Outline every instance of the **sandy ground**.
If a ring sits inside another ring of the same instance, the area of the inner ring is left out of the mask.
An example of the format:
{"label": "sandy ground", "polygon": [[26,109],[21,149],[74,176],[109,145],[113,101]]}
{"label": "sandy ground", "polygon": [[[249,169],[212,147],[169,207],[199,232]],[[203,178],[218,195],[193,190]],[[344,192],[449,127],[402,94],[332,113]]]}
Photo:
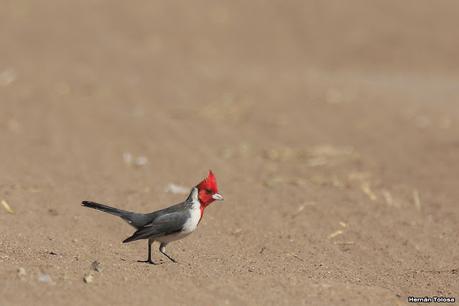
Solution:
{"label": "sandy ground", "polygon": [[[459,296],[458,198],[459,194],[459,46],[458,1],[339,1],[217,1],[2,1],[0,8],[0,196],[14,211],[13,215],[0,206],[0,305],[407,305],[407,295]],[[206,175],[213,168],[226,201],[209,206],[197,232],[167,248],[180,263],[164,262],[154,267],[136,261],[146,257],[146,241],[120,244],[133,230],[118,218],[80,207],[81,200],[92,200],[146,213],[183,200],[186,195],[164,192],[170,182],[190,188]],[[99,261],[103,271],[91,271],[91,262]],[[82,281],[87,272],[94,278],[90,284]]]}

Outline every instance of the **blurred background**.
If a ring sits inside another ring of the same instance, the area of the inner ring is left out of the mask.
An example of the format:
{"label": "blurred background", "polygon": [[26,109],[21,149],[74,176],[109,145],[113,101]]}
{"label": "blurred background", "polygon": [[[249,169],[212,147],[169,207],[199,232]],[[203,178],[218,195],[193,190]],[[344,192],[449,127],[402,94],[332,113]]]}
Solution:
{"label": "blurred background", "polygon": [[[458,292],[458,195],[459,111],[458,2],[452,1],[266,1],[20,1],[0,1],[0,177],[0,303],[11,305],[58,305],[66,302],[71,305],[142,304],[154,302],[164,305],[405,305],[407,295],[453,295]],[[197,233],[168,247],[181,264],[152,267],[136,263],[146,255],[144,242],[122,245],[121,241],[131,233],[131,228],[116,218],[80,208],[81,200],[92,200],[146,213],[183,200],[189,188],[205,177],[209,168],[214,171],[226,202],[209,207]],[[93,261],[101,262],[102,272],[90,269]],[[82,281],[87,274],[93,277],[89,284]]]}

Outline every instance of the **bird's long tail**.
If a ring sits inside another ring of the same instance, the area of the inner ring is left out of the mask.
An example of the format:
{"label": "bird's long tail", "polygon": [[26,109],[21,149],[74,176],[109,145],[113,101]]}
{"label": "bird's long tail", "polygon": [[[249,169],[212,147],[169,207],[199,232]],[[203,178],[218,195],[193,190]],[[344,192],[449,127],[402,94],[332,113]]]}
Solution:
{"label": "bird's long tail", "polygon": [[114,215],[119,216],[123,218],[128,215],[132,213],[130,212],[112,207],[94,202],[90,201],[82,201],[82,206],[91,208],[105,212]]}
{"label": "bird's long tail", "polygon": [[83,201],[82,206],[91,208],[108,213],[113,215],[118,216],[124,220],[129,224],[137,229],[152,221],[150,214],[136,213],[116,208],[90,201]]}

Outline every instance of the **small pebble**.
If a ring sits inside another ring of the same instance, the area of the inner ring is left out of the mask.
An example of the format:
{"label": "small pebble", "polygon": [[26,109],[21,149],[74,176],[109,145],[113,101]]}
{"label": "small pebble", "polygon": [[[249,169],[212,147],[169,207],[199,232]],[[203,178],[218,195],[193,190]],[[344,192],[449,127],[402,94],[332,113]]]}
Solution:
{"label": "small pebble", "polygon": [[91,274],[86,274],[83,279],[85,283],[92,283],[94,279],[93,275]]}
{"label": "small pebble", "polygon": [[17,269],[17,273],[19,277],[22,277],[26,275],[26,270],[22,267],[21,267]]}
{"label": "small pebble", "polygon": [[97,261],[92,262],[91,266],[92,270],[93,270],[97,272],[102,272],[103,269],[102,268],[101,263],[96,260]]}
{"label": "small pebble", "polygon": [[126,152],[122,154],[123,161],[128,165],[132,165],[140,167],[144,166],[148,164],[148,159],[147,157],[142,155],[137,157],[130,153],[130,152]]}
{"label": "small pebble", "polygon": [[11,213],[9,214],[14,214],[14,210],[11,207],[6,201],[7,200],[1,200],[1,204],[2,204],[6,212]]}
{"label": "small pebble", "polygon": [[38,278],[38,281],[44,283],[50,283],[52,282],[51,278],[48,274],[42,273],[41,273]]}

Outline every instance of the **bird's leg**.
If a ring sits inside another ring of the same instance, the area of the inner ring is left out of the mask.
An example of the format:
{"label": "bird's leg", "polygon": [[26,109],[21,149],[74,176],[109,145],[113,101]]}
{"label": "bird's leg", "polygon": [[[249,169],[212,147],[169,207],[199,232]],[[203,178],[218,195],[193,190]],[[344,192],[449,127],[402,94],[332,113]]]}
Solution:
{"label": "bird's leg", "polygon": [[137,262],[142,262],[151,264],[156,265],[157,263],[152,260],[151,251],[151,246],[154,241],[155,240],[149,239],[148,242],[148,259],[144,261],[139,261]]}
{"label": "bird's leg", "polygon": [[162,243],[160,244],[159,251],[163,254],[169,259],[173,262],[176,263],[178,262],[166,253],[165,252],[165,248],[167,244],[167,243],[162,242],[164,243]]}

